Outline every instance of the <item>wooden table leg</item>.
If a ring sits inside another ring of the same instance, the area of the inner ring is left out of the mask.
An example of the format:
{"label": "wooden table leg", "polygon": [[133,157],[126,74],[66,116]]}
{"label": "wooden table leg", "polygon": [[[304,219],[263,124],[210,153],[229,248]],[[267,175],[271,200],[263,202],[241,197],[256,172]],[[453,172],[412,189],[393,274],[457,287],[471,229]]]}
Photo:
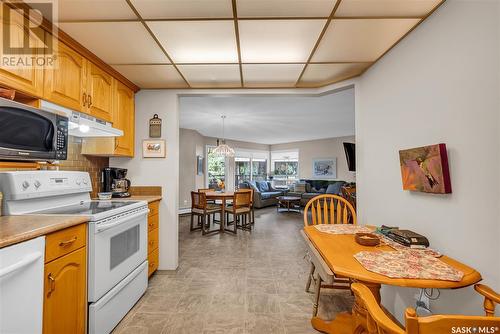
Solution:
{"label": "wooden table leg", "polygon": [[224,196],[222,199],[221,216],[220,228],[220,232],[223,233],[225,229],[225,221],[226,217],[225,213],[226,209],[226,199]]}
{"label": "wooden table leg", "polygon": [[[359,334],[367,332],[366,325],[366,316],[367,312],[361,301],[355,299],[355,301],[351,312],[344,312],[340,313],[331,321],[326,321],[316,316],[311,319],[312,326],[317,330],[324,333],[333,334],[343,334],[352,333]],[[371,290],[379,305],[381,300],[380,293],[380,284],[361,282]]]}

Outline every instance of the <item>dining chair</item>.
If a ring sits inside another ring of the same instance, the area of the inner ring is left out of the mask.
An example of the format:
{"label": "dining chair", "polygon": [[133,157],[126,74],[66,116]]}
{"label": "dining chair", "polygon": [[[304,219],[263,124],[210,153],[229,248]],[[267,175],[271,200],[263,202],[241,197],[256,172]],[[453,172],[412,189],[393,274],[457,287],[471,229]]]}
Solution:
{"label": "dining chair", "polygon": [[[368,334],[422,334],[453,333],[452,328],[459,329],[466,328],[470,328],[472,333],[480,333],[477,328],[496,328],[500,326],[500,317],[494,317],[495,304],[500,304],[500,295],[487,286],[480,284],[474,286],[475,290],[485,298],[484,303],[485,316],[451,315],[436,315],[421,317],[417,315],[415,309],[411,308],[407,308],[405,312],[405,328],[402,328],[388,316],[378,303],[369,288],[360,283],[353,283],[351,286],[357,300],[367,312],[361,311],[364,316],[366,312],[366,322],[365,326]],[[476,331],[471,330],[476,327]],[[454,331],[458,333],[463,331]]]}
{"label": "dining chair", "polygon": [[[315,197],[309,200],[304,209],[304,226],[323,224],[348,224],[351,216],[352,224],[356,224],[356,213],[352,205],[344,198],[337,195],[329,194],[323,194]],[[313,316],[317,316],[321,288],[350,290],[351,280],[348,278],[335,275],[328,267],[319,253],[313,251],[313,245],[308,253],[311,264],[309,275],[306,284],[306,291],[308,293],[313,280],[315,284],[315,297],[313,307]]]}
{"label": "dining chair", "polygon": [[250,215],[249,219],[251,224],[254,225],[255,221],[254,201],[253,194],[254,196],[254,190],[251,188],[242,188],[237,191],[242,192],[249,192],[250,194]]}
{"label": "dining chair", "polygon": [[251,231],[251,192],[246,190],[244,191],[237,191],[234,193],[233,202],[231,206],[227,208],[226,215],[227,213],[226,221],[230,226],[229,214],[233,215],[233,230],[227,230],[236,234],[238,228],[244,230]]}
{"label": "dining chair", "polygon": [[[203,235],[205,235],[216,231],[218,230],[214,230],[210,231],[211,215],[214,215],[215,220],[215,214],[217,213],[221,214],[222,210],[220,206],[212,203],[207,203],[206,194],[205,192],[191,192],[191,214],[190,231],[201,229]],[[194,218],[196,215],[198,219],[197,227],[194,226]]]}

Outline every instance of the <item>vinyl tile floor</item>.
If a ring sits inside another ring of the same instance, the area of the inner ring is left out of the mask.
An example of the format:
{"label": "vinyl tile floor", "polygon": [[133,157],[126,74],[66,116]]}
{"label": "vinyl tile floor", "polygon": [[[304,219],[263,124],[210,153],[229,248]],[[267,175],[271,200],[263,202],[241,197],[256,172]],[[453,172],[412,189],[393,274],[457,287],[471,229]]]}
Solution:
{"label": "vinyl tile floor", "polygon": [[[299,334],[318,333],[310,326],[313,298],[313,286],[308,294],[304,290],[310,265],[305,258],[306,246],[299,232],[303,226],[301,213],[277,213],[275,208],[256,210],[256,223],[251,232],[238,230],[237,236],[228,234],[204,236],[199,231],[189,232],[189,216],[180,216],[179,239],[179,268],[174,271],[159,271],[150,278],[147,292],[114,330],[115,334],[130,334],[149,333],[178,334],[187,333],[220,334],[259,333]],[[353,298],[349,291],[323,290],[320,301],[319,314],[323,319],[332,319],[336,313],[352,309]]]}

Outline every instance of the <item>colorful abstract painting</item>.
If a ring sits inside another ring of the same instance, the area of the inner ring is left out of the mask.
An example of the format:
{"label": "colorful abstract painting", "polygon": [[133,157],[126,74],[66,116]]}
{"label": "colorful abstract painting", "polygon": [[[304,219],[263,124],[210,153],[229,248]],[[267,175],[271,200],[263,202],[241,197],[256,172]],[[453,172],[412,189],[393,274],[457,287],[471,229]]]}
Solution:
{"label": "colorful abstract painting", "polygon": [[445,144],[432,145],[404,150],[399,151],[403,188],[405,190],[441,194],[451,193],[451,186],[448,163],[447,153]]}

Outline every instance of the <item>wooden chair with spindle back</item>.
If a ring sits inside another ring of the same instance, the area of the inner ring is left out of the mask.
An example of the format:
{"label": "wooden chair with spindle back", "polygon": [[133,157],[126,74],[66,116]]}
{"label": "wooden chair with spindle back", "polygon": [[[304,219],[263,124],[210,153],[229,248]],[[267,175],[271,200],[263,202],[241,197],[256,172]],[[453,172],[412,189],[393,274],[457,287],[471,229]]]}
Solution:
{"label": "wooden chair with spindle back", "polygon": [[[206,194],[205,192],[191,192],[191,214],[190,231],[201,229],[203,235],[217,231],[210,231],[211,215],[215,215],[217,213],[221,214],[222,211],[220,206],[211,203],[207,203]],[[194,216],[198,216],[198,225],[196,228],[194,225]]]}
{"label": "wooden chair with spindle back", "polygon": [[366,322],[365,326],[368,334],[422,334],[453,333],[452,328],[470,328],[473,334],[472,328],[476,328],[476,333],[480,333],[477,328],[495,328],[500,327],[500,317],[494,317],[495,304],[500,304],[500,295],[487,286],[480,284],[475,284],[475,290],[485,297],[484,306],[486,316],[448,315],[435,315],[423,317],[419,317],[413,308],[406,308],[405,317],[406,329],[402,328],[391,319],[380,306],[369,288],[360,283],[353,283],[351,287],[357,299],[366,310]]}
{"label": "wooden chair with spindle back", "polygon": [[[333,194],[324,194],[312,198],[306,205],[304,209],[304,226],[322,224],[356,224],[357,220],[355,210],[351,204],[344,198]],[[348,278],[336,276],[329,268],[312,244],[308,243],[310,250],[309,254],[311,265],[310,271],[306,285],[306,291],[308,293],[313,280],[315,284],[315,297],[313,307],[313,316],[317,316],[321,288],[340,289],[346,290],[350,289],[351,280]]]}
{"label": "wooden chair with spindle back", "polygon": [[247,190],[239,191],[234,193],[233,203],[226,212],[227,216],[226,218],[226,222],[230,222],[229,219],[229,214],[233,215],[233,230],[227,230],[236,234],[238,228],[244,230],[251,231],[251,216],[249,220],[247,217],[251,215],[251,197],[252,193]]}

